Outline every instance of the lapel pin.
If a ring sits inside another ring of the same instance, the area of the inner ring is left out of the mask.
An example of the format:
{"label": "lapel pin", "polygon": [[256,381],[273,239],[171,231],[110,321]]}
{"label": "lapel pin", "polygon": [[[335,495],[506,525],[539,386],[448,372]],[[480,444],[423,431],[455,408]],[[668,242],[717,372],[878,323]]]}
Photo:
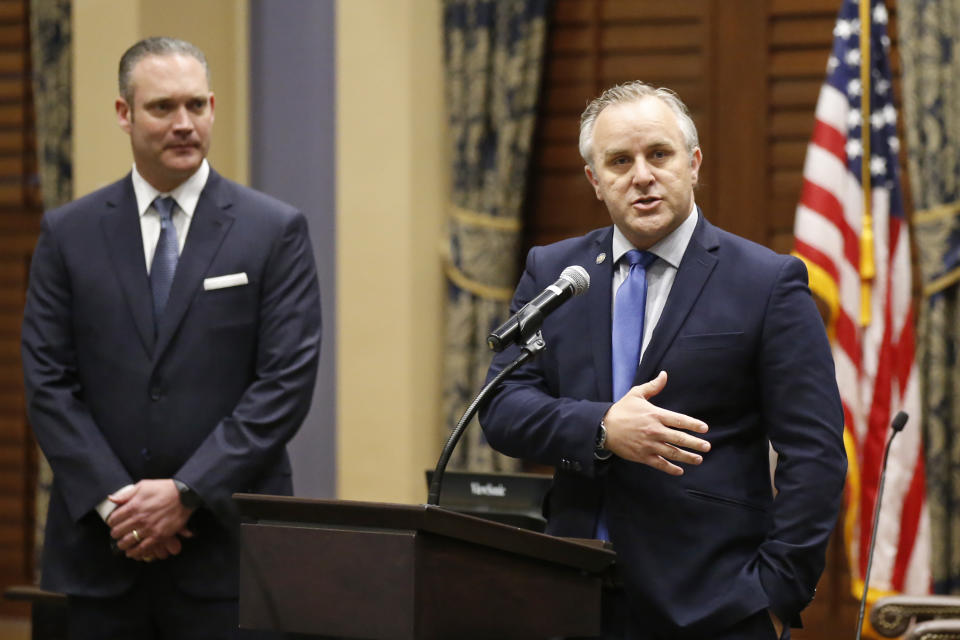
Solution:
{"label": "lapel pin", "polygon": [[596,264],[601,264],[605,261],[606,255],[606,253],[601,253],[597,255],[596,260]]}

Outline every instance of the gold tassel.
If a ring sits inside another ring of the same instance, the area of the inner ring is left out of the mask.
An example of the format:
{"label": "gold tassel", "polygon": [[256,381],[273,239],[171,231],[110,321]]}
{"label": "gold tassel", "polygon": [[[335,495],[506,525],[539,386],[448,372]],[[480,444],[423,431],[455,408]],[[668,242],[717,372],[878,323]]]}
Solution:
{"label": "gold tassel", "polygon": [[863,222],[863,227],[860,238],[860,267],[861,289],[861,326],[865,327],[870,325],[872,317],[871,301],[872,287],[872,282],[876,274],[874,255],[874,239],[872,225],[872,217],[866,213]]}

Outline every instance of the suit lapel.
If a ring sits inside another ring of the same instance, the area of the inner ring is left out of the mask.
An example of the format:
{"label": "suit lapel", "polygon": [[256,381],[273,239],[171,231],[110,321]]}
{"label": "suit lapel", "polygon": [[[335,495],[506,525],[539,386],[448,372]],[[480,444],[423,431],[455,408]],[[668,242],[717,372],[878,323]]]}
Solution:
{"label": "suit lapel", "polygon": [[[594,244],[594,251],[589,255],[585,266],[590,276],[590,287],[588,295],[591,299],[587,306],[588,328],[592,342],[592,348],[597,387],[597,398],[608,401],[612,395],[612,383],[611,330],[612,323],[611,312],[612,304],[611,297],[613,269],[614,265],[612,251],[613,226],[606,233],[601,235]],[[600,255],[605,256],[601,262],[597,261]]]}
{"label": "suit lapel", "polygon": [[634,384],[640,384],[654,378],[663,357],[700,295],[718,260],[714,252],[718,245],[716,229],[706,221],[698,211],[700,218],[679,266],[674,282],[663,311],[638,368]]}
{"label": "suit lapel", "polygon": [[222,179],[212,170],[198,202],[176,270],[167,304],[159,321],[155,356],[159,357],[170,342],[200,287],[211,262],[233,222],[233,218],[225,212],[232,204]]}
{"label": "suit lapel", "polygon": [[154,328],[152,298],[146,267],[141,229],[136,200],[129,173],[126,178],[117,183],[115,189],[107,194],[105,202],[107,212],[101,219],[101,226],[115,271],[141,341],[147,353],[152,353],[154,344]]}

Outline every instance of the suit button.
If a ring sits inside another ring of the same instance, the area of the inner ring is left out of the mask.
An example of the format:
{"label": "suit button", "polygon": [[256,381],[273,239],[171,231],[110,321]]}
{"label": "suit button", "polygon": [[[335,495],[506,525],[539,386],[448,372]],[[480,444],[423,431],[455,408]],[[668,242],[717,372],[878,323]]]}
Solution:
{"label": "suit button", "polygon": [[161,392],[158,386],[150,389],[150,396],[151,400],[156,401],[160,400],[162,396]]}
{"label": "suit button", "polygon": [[143,448],[140,453],[143,458],[144,459],[149,461],[151,458],[151,453],[149,449],[147,448]]}

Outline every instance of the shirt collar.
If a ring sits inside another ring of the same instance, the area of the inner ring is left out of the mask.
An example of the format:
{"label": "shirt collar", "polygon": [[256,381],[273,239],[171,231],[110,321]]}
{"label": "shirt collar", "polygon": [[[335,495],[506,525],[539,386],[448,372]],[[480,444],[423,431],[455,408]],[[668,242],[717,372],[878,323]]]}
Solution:
{"label": "shirt collar", "polygon": [[209,176],[210,170],[208,162],[205,158],[195,173],[174,189],[167,193],[160,192],[146,181],[138,171],[134,163],[132,171],[132,180],[138,208],[138,213],[142,217],[147,211],[158,196],[170,196],[175,199],[179,208],[185,213],[188,218],[192,218],[200,196]]}
{"label": "shirt collar", "polygon": [[[689,214],[679,227],[656,243],[648,250],[662,260],[674,267],[678,268],[698,222],[697,208],[694,202]],[[619,228],[614,224],[612,249],[614,264],[617,264],[624,254],[631,250],[636,249]]]}

